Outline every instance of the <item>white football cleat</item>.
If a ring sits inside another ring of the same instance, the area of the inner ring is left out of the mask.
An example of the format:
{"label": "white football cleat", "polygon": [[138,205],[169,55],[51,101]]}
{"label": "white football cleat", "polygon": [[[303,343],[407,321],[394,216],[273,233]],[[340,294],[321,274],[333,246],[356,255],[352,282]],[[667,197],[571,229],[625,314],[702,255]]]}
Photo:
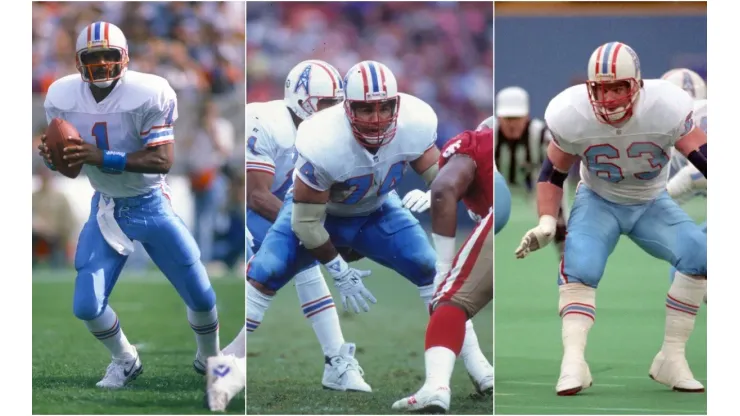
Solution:
{"label": "white football cleat", "polygon": [[207,361],[207,382],[206,395],[210,411],[224,411],[231,400],[235,396],[246,387],[246,368],[242,369],[234,355],[209,357]]}
{"label": "white football cleat", "polygon": [[143,366],[138,354],[136,348],[132,346],[132,353],[125,354],[123,358],[114,358],[107,368],[105,376],[96,385],[97,387],[115,389],[121,388],[138,377],[143,371]]}
{"label": "white football cleat", "polygon": [[392,410],[403,410],[411,412],[415,412],[433,414],[443,414],[450,410],[450,398],[451,394],[448,386],[440,386],[435,388],[424,385],[418,392],[413,395],[397,401],[392,406]]}
{"label": "white football cleat", "polygon": [[470,379],[474,386],[476,391],[480,395],[487,395],[489,396],[493,394],[494,378],[493,373],[484,377],[479,380],[475,380],[472,376],[469,375]]}
{"label": "white football cleat", "polygon": [[656,356],[650,368],[649,373],[650,378],[669,387],[675,391],[700,393],[705,391],[705,387],[698,381],[694,377],[687,363],[685,356],[675,355],[668,359],[661,349]]}
{"label": "white football cleat", "polygon": [[561,373],[556,386],[556,393],[560,396],[567,396],[574,395],[592,386],[593,382],[589,367],[585,360],[573,361],[561,364]]}
{"label": "white football cleat", "polygon": [[342,391],[372,392],[372,388],[366,383],[363,377],[364,373],[358,362],[354,357],[355,347],[355,343],[345,343],[340,347],[339,354],[333,357],[325,357],[325,368],[322,380],[322,385],[326,389]]}

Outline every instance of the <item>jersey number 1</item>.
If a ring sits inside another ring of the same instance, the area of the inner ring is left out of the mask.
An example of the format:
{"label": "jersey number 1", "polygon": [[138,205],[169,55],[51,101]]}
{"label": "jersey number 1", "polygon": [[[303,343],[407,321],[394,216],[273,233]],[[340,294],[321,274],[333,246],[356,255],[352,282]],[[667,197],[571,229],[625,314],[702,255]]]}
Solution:
{"label": "jersey number 1", "polygon": [[[95,138],[97,147],[104,151],[109,150],[109,144],[107,128],[107,122],[96,122],[92,128],[92,134]],[[101,167],[97,168],[102,172],[108,174],[121,174],[122,172],[110,170]]]}
{"label": "jersey number 1", "polygon": [[[613,183],[621,182],[625,177],[620,166],[604,161],[611,159],[619,159],[620,153],[618,149],[608,144],[590,146],[583,154],[586,156],[588,169],[595,173],[600,178]],[[669,157],[662,148],[651,142],[637,142],[631,144],[627,150],[627,154],[628,158],[641,158],[646,155],[652,169],[648,171],[635,173],[634,175],[637,179],[644,180],[650,180],[656,178],[669,161]]]}

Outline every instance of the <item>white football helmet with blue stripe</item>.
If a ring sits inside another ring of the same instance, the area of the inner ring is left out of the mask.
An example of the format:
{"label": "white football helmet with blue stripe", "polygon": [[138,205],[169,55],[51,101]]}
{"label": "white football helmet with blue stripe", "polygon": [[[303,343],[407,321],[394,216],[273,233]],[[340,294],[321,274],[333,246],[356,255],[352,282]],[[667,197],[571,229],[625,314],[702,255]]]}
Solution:
{"label": "white football helmet with blue stripe", "polygon": [[326,62],[319,60],[307,60],[296,65],[288,74],[285,85],[284,103],[303,121],[320,110],[342,102],[344,98],[344,83],[337,69]]}
{"label": "white football helmet with blue stripe", "polygon": [[707,98],[706,83],[700,75],[690,69],[682,68],[672,69],[661,76],[661,79],[666,80],[681,88],[688,93],[696,100],[703,100]]}
{"label": "white football helmet with blue stripe", "polygon": [[632,114],[632,107],[637,99],[643,84],[642,82],[639,58],[632,48],[622,42],[610,42],[600,46],[592,53],[588,65],[588,91],[590,101],[599,121],[609,124],[616,124],[627,120]]}
{"label": "white football helmet with blue stripe", "polygon": [[353,134],[360,143],[368,147],[380,147],[390,142],[395,135],[400,105],[400,99],[395,76],[384,64],[374,61],[363,61],[352,67],[345,76],[345,107],[346,113],[352,127]]}
{"label": "white football helmet with blue stripe", "polygon": [[127,40],[120,28],[110,23],[99,21],[89,25],[79,33],[76,43],[76,66],[81,75],[83,80],[102,88],[112,85],[115,80],[124,77],[129,61]]}

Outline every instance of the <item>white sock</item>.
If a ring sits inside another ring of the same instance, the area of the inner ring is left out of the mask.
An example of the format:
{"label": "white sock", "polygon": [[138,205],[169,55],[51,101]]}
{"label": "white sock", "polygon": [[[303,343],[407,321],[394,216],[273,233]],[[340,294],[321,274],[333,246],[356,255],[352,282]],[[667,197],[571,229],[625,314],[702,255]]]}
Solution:
{"label": "white sock", "polygon": [[429,313],[429,306],[432,300],[435,290],[436,286],[432,284],[424,286],[418,287],[422,301],[423,301],[428,313]]}
{"label": "white sock", "polygon": [[695,320],[702,301],[706,294],[707,283],[706,279],[690,277],[677,271],[674,280],[668,292],[666,300],[666,319],[664,340],[662,348],[664,354],[685,356],[685,346],[694,328]]}
{"label": "white sock", "polygon": [[191,327],[194,331],[199,355],[204,360],[208,357],[219,355],[220,351],[219,344],[219,325],[217,308],[215,305],[211,310],[204,312],[197,312],[187,308],[187,316]]}
{"label": "white sock", "polygon": [[88,321],[84,321],[87,328],[110,352],[113,358],[123,358],[127,355],[133,354],[133,349],[122,330],[117,316],[110,306],[106,306],[102,314],[93,320]]}
{"label": "white sock", "polygon": [[252,286],[248,281],[245,287],[247,287],[246,318],[247,338],[249,333],[253,332],[258,328],[262,321],[265,313],[269,306],[274,296],[265,295]]}
{"label": "white sock", "polygon": [[563,365],[572,360],[580,361],[585,359],[585,351],[588,333],[593,325],[595,318],[595,289],[581,284],[572,283],[560,285],[560,315],[562,319],[562,340],[564,351]]}
{"label": "white sock", "polygon": [[466,330],[463,344],[460,355],[464,362],[467,371],[474,380],[479,381],[485,377],[493,375],[493,368],[481,350],[473,325],[472,320],[466,321]]}
{"label": "white sock", "polygon": [[238,358],[244,358],[246,355],[246,325],[241,328],[239,333],[233,341],[227,346],[223,349],[222,354],[225,355],[234,355]]}
{"label": "white sock", "polygon": [[451,350],[445,347],[439,346],[435,346],[425,350],[425,357],[426,379],[423,387],[435,388],[442,387],[449,387],[451,377],[456,359],[456,354]]}
{"label": "white sock", "polygon": [[325,356],[332,357],[338,354],[340,348],[345,342],[340,325],[337,311],[331,294],[319,266],[315,266],[296,275],[294,279],[297,292],[303,314],[310,321]]}

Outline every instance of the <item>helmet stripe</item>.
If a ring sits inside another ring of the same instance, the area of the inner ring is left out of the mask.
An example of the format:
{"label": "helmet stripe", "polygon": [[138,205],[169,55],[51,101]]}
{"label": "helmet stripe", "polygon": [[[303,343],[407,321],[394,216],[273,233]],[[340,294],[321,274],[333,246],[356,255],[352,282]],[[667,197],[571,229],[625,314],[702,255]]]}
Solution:
{"label": "helmet stripe", "polygon": [[614,45],[614,41],[605,45],[605,50],[602,59],[603,59],[602,64],[602,74],[609,74],[609,66],[608,64],[610,53]]}
{"label": "helmet stripe", "polygon": [[377,73],[375,67],[375,66],[372,61],[368,61],[368,66],[370,71],[373,87],[373,92],[379,92],[378,80]]}
{"label": "helmet stripe", "polygon": [[312,63],[318,66],[328,73],[333,85],[332,90],[332,92],[336,91],[337,87],[337,83],[335,78],[335,74],[325,66],[321,63],[317,61],[313,61]]}
{"label": "helmet stripe", "polygon": [[387,89],[384,71],[382,65],[379,65],[378,67],[380,74],[381,78],[381,82],[383,90],[383,92],[387,93]]}
{"label": "helmet stripe", "polygon": [[92,26],[94,25],[90,24],[92,25],[88,25],[87,30],[87,42],[90,43],[92,39]]}
{"label": "helmet stripe", "polygon": [[604,45],[601,45],[598,50],[597,55],[596,61],[595,65],[596,65],[594,74],[599,74],[600,72],[600,63],[602,55],[602,51],[604,47]]}
{"label": "helmet stripe", "polygon": [[617,43],[613,53],[612,56],[611,70],[614,75],[616,76],[617,71],[616,69],[617,57],[620,49],[623,44],[621,43]]}
{"label": "helmet stripe", "polygon": [[100,22],[96,22],[94,25],[94,35],[93,40],[95,41],[99,41],[100,39]]}
{"label": "helmet stripe", "polygon": [[107,42],[109,39],[109,28],[110,24],[108,23],[104,23],[104,40]]}
{"label": "helmet stripe", "polygon": [[364,89],[364,97],[367,98],[367,96],[369,89],[368,81],[367,76],[367,72],[364,65],[360,64],[360,68],[362,76]]}

